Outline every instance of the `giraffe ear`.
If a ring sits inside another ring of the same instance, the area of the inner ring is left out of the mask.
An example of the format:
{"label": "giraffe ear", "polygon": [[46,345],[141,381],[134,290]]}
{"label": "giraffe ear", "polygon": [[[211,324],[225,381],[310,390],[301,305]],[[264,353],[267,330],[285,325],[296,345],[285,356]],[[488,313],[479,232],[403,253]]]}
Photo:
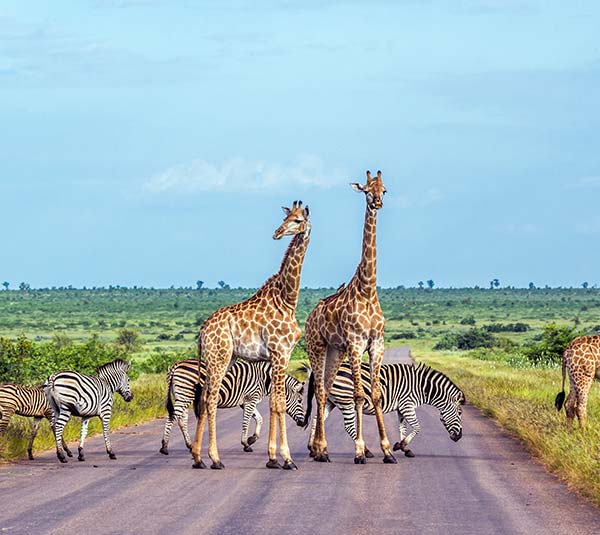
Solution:
{"label": "giraffe ear", "polygon": [[291,210],[288,208],[283,206],[281,207],[285,215],[288,216],[290,214]]}
{"label": "giraffe ear", "polygon": [[350,183],[351,186],[354,191],[358,192],[362,192],[364,191],[364,187],[361,184],[357,183]]}

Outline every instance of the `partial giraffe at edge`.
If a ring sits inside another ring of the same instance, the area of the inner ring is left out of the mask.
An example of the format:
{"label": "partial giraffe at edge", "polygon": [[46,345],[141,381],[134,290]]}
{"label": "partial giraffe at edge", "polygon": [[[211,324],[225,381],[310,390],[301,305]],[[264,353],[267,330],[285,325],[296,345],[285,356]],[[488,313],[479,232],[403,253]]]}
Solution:
{"label": "partial giraffe at edge", "polygon": [[[579,337],[573,340],[563,353],[562,370],[562,391],[557,394],[555,401],[556,408],[559,412],[564,405],[568,423],[571,425],[576,414],[581,428],[585,428],[587,415],[587,401],[590,389],[595,378],[600,380],[600,335]],[[565,378],[567,371],[569,376],[570,391],[565,403]]]}

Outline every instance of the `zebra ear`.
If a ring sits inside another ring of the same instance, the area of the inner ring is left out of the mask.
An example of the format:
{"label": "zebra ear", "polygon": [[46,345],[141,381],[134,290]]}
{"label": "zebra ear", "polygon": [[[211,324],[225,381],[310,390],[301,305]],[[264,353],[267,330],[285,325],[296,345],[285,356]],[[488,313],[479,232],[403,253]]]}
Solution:
{"label": "zebra ear", "polygon": [[130,370],[132,363],[131,359],[130,361],[127,362],[127,366],[125,370],[126,372]]}
{"label": "zebra ear", "polygon": [[463,405],[466,403],[466,398],[463,392],[460,399],[460,404]]}

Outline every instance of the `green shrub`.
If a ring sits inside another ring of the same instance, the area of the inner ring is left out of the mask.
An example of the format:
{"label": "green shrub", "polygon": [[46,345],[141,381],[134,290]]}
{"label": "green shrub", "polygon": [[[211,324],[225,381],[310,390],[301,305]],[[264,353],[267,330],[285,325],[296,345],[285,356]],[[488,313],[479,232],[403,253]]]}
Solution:
{"label": "green shrub", "polygon": [[435,350],[467,350],[479,348],[490,348],[496,346],[498,343],[497,339],[490,333],[481,329],[473,328],[468,331],[461,333],[449,333],[443,336],[434,347]]}
{"label": "green shrub", "polygon": [[472,325],[472,326],[476,324],[476,321],[473,315],[471,315],[461,319],[460,322],[461,325]]}
{"label": "green shrub", "polygon": [[516,323],[512,323],[504,324],[496,323],[482,326],[488,332],[500,333],[498,332],[526,332],[531,329],[530,325],[525,323],[518,322]]}
{"label": "green shrub", "polygon": [[564,350],[571,341],[583,333],[577,332],[574,328],[567,326],[558,326],[554,323],[551,323],[546,326],[537,343],[525,347],[523,351],[526,358],[533,363],[537,364],[552,363],[557,363],[562,361],[562,355]]}

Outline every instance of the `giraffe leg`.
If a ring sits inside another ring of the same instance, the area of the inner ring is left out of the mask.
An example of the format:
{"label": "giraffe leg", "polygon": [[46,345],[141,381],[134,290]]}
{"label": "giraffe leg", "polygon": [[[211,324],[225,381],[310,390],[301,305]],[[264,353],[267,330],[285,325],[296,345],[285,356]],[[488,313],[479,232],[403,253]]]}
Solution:
{"label": "giraffe leg", "polygon": [[[313,444],[315,433],[317,421],[316,415],[312,420],[311,428],[308,445],[307,444],[308,449],[311,453],[310,454],[311,457],[314,457],[313,448]],[[324,412],[324,420],[325,422],[331,412],[335,407],[335,405],[331,401],[327,400],[326,405]]]}
{"label": "giraffe leg", "polygon": [[223,469],[224,466],[220,459],[218,451],[216,432],[216,419],[219,397],[219,393],[223,379],[227,370],[228,361],[218,364],[209,370],[207,366],[205,387],[207,391],[205,406],[206,406],[209,431],[209,437],[208,454],[212,462],[211,469],[218,470]]}
{"label": "giraffe leg", "polygon": [[383,337],[372,340],[369,350],[371,373],[371,388],[372,400],[374,408],[379,432],[381,448],[384,454],[383,462],[387,464],[394,464],[397,462],[390,448],[390,443],[386,432],[382,406],[382,397],[380,381],[380,372],[384,351],[384,342]]}
{"label": "giraffe leg", "polygon": [[310,363],[313,371],[314,392],[317,408],[313,434],[311,444],[311,455],[314,459],[325,463],[329,460],[327,452],[327,445],[325,437],[324,423],[325,419],[324,416],[326,401],[324,379],[327,349],[326,345],[319,339],[315,339],[308,336],[306,345]]}
{"label": "giraffe leg", "polygon": [[589,391],[593,382],[594,376],[582,373],[579,378],[579,382],[577,390],[577,401],[576,412],[581,429],[585,429],[586,425],[587,409],[587,402]]}
{"label": "giraffe leg", "polygon": [[351,364],[354,387],[354,396],[356,423],[355,450],[355,456],[354,460],[355,464],[366,464],[365,445],[363,435],[363,413],[364,399],[365,395],[361,377],[361,361],[362,353],[361,348],[353,347],[350,352],[349,359]]}

